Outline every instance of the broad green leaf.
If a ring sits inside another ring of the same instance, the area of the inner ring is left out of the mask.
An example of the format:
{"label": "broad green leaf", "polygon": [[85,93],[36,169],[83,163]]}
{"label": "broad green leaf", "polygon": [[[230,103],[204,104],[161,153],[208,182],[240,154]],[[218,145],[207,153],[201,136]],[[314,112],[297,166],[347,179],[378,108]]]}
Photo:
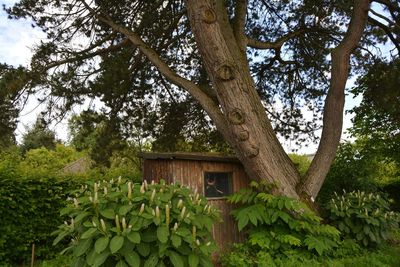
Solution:
{"label": "broad green leaf", "polygon": [[63,255],[70,250],[74,248],[73,246],[70,246],[66,248],[59,253],[61,255]]}
{"label": "broad green leaf", "polygon": [[123,245],[124,241],[124,237],[120,236],[115,236],[111,239],[110,244],[110,250],[112,254],[116,253]]}
{"label": "broad green leaf", "polygon": [[91,266],[94,264],[94,261],[98,254],[96,253],[95,249],[92,249],[88,254],[86,258],[86,263]]}
{"label": "broad green leaf", "polygon": [[74,260],[76,261],[74,261],[72,266],[75,267],[84,267],[86,264],[85,259],[81,257],[79,257]]}
{"label": "broad green leaf", "polygon": [[92,239],[84,239],[79,241],[77,246],[74,249],[73,255],[76,257],[78,257],[85,254],[88,249],[89,249],[92,244]]}
{"label": "broad green leaf", "polygon": [[167,249],[171,247],[170,244],[166,243],[158,243],[158,253],[160,258],[162,258],[166,253]]}
{"label": "broad green leaf", "polygon": [[66,232],[61,232],[55,239],[53,242],[53,245],[56,245],[57,244],[69,234],[69,232],[68,232],[64,231]]}
{"label": "broad green leaf", "polygon": [[148,229],[150,230],[144,231],[141,235],[142,242],[143,241],[148,243],[153,242],[157,240],[157,232],[152,229]]}
{"label": "broad green leaf", "polygon": [[278,206],[279,210],[282,210],[285,204],[285,199],[281,198],[279,198],[278,202]]}
{"label": "broad green leaf", "polygon": [[74,220],[76,224],[77,223],[81,221],[85,218],[89,216],[91,213],[89,212],[84,212],[82,213],[81,213],[77,216],[76,216]]}
{"label": "broad green leaf", "polygon": [[174,234],[172,236],[171,234],[171,239],[173,246],[177,248],[181,245],[181,241],[182,241],[181,237],[178,236]]}
{"label": "broad green leaf", "polygon": [[122,216],[126,215],[132,208],[132,206],[130,205],[125,205],[119,208],[119,212],[118,213]]}
{"label": "broad green leaf", "polygon": [[97,232],[97,228],[90,228],[82,234],[81,239],[86,239],[91,237],[95,235],[94,234]]}
{"label": "broad green leaf", "polygon": [[120,250],[118,252],[119,254],[124,255],[131,253],[133,251],[135,251],[135,247],[136,245],[131,242],[130,243],[127,239],[126,241],[125,239],[124,244]]}
{"label": "broad green leaf", "polygon": [[60,215],[63,216],[69,213],[75,209],[71,207],[66,207],[60,210]]}
{"label": "broad green leaf", "polygon": [[127,254],[124,256],[126,261],[129,265],[129,266],[134,267],[140,266],[140,257],[135,251],[131,251],[133,252]]}
{"label": "broad green leaf", "polygon": [[293,206],[292,204],[292,200],[290,199],[286,199],[284,205],[285,203],[285,208],[288,210],[292,210]]}
{"label": "broad green leaf", "polygon": [[199,258],[197,254],[193,253],[191,253],[188,257],[188,262],[190,267],[197,267],[199,263]]}
{"label": "broad green leaf", "polygon": [[104,217],[108,219],[115,219],[115,213],[113,209],[107,209],[103,210],[100,210],[100,214]]}
{"label": "broad green leaf", "polygon": [[121,260],[117,263],[116,267],[128,267],[128,265],[124,262],[126,261]]}
{"label": "broad green leaf", "polygon": [[158,260],[158,255],[157,253],[153,253],[153,255],[152,253],[146,261],[145,260],[144,267],[156,267],[158,263],[159,259]]}
{"label": "broad green leaf", "polygon": [[95,245],[95,251],[100,254],[100,253],[106,249],[109,243],[109,238],[105,236],[104,237],[100,237],[100,238],[96,240]]}
{"label": "broad green leaf", "polygon": [[141,240],[140,233],[138,232],[131,231],[127,236],[127,237],[131,242],[135,244],[139,244]]}
{"label": "broad green leaf", "polygon": [[240,231],[248,224],[249,220],[250,219],[246,216],[242,215],[238,218],[238,230]]}
{"label": "broad green leaf", "polygon": [[162,243],[166,243],[168,241],[169,231],[167,226],[159,226],[157,229],[157,236],[158,240]]}
{"label": "broad green leaf", "polygon": [[150,251],[150,245],[147,243],[141,242],[141,243],[137,245],[137,247],[139,254],[145,257],[147,257],[149,255]]}
{"label": "broad green leaf", "polygon": [[252,212],[250,212],[249,214],[248,212],[248,217],[251,222],[254,226],[257,226],[257,219],[256,215]]}
{"label": "broad green leaf", "polygon": [[169,256],[170,260],[174,267],[184,267],[184,263],[182,258],[179,254],[174,251],[169,251]]}
{"label": "broad green leaf", "polygon": [[203,267],[214,267],[214,264],[213,264],[211,259],[210,258],[202,257],[200,259],[200,265]]}
{"label": "broad green leaf", "polygon": [[107,250],[105,251],[104,251],[99,255],[95,258],[94,263],[93,267],[94,266],[102,266],[103,264],[106,260],[110,254],[111,253]]}

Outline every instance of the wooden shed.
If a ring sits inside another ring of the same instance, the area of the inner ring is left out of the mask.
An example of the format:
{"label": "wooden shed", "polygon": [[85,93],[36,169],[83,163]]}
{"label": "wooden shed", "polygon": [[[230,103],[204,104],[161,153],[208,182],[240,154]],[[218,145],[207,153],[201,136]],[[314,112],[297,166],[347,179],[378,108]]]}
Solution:
{"label": "wooden shed", "polygon": [[223,223],[216,224],[213,228],[213,235],[216,242],[221,249],[232,243],[243,241],[243,235],[238,232],[237,225],[230,213],[232,206],[226,202],[225,197],[249,185],[250,181],[241,163],[236,157],[213,153],[141,153],[140,156],[143,159],[142,164],[143,178],[149,182],[153,180],[157,182],[162,179],[169,183],[178,182],[191,188],[196,189],[207,198],[209,203],[220,210]]}

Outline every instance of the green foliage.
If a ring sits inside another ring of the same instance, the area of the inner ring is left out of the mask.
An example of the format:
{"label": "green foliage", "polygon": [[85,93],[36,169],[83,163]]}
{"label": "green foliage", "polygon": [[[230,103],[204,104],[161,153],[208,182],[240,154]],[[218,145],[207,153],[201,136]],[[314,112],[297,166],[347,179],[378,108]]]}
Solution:
{"label": "green foliage", "polygon": [[40,267],[62,267],[71,266],[72,260],[70,256],[64,255],[57,255],[54,259],[41,261],[38,265]]}
{"label": "green foliage", "polygon": [[341,195],[336,194],[327,205],[330,214],[329,217],[332,221],[347,237],[352,238],[364,246],[373,246],[377,244],[381,244],[384,240],[388,239],[390,230],[391,230],[397,227],[400,220],[400,215],[390,210],[388,201],[378,194],[367,194],[364,192],[355,191]]}
{"label": "green foliage", "polygon": [[400,212],[400,193],[399,195],[400,189],[400,177],[399,179],[382,185],[382,190],[386,193],[387,193],[391,201],[390,204],[391,209],[395,211]]}
{"label": "green foliage", "polygon": [[291,154],[288,155],[296,167],[302,177],[305,175],[311,163],[310,159],[305,155]]}
{"label": "green foliage", "polygon": [[68,147],[61,144],[57,144],[52,150],[47,149],[43,147],[27,151],[24,158],[19,165],[21,175],[26,176],[47,176],[51,175],[53,176],[58,174],[62,168],[80,158],[85,154],[77,152],[72,147]]}
{"label": "green foliage", "polygon": [[[332,267],[346,267],[350,266],[359,267],[395,267],[399,266],[400,262],[400,246],[393,247],[385,246],[376,251],[371,251],[365,249],[354,254],[348,254],[346,257],[334,258],[305,259],[301,261],[295,258],[289,258],[276,261],[276,266],[289,267],[307,267],[311,266]],[[265,265],[268,266],[274,266],[272,265]]]}
{"label": "green foliage", "polygon": [[135,184],[120,178],[116,180],[94,182],[84,186],[75,192],[76,196],[67,207],[61,210],[61,215],[67,215],[70,219],[60,226],[54,233],[57,237],[54,241],[54,245],[66,238],[72,241],[64,251],[72,253],[76,266],[142,266],[192,266],[212,266],[211,259],[211,254],[216,248],[211,235],[211,229],[214,221],[218,219],[218,212],[208,205],[205,198],[196,193],[192,193],[188,188],[177,185],[166,185],[163,181],[159,184]]}
{"label": "green foliage", "polygon": [[[262,258],[273,260],[287,256],[310,257],[317,255],[325,255],[332,253],[333,249],[339,245],[339,236],[340,232],[335,228],[331,226],[321,224],[321,219],[304,204],[296,200],[283,196],[274,196],[264,192],[268,189],[265,185],[252,182],[251,188],[241,190],[228,198],[229,202],[235,204],[242,204],[239,208],[235,209],[232,213],[238,223],[238,229],[241,230],[245,229],[248,234],[248,239],[243,245],[238,247],[240,252],[247,254],[246,258],[238,262],[243,262],[243,266],[257,266],[259,260]],[[235,261],[235,248],[232,253],[227,255],[223,261],[226,266],[237,266],[228,264]]]}
{"label": "green foliage", "polygon": [[400,84],[400,59],[397,58],[390,62],[382,60],[376,60],[372,65],[368,66],[366,75],[358,79],[356,85],[351,91],[356,95],[362,95],[363,100],[359,106],[354,108],[351,112],[355,115],[353,119],[353,126],[350,131],[354,136],[364,138],[369,140],[367,146],[371,153],[382,155],[395,161],[400,165],[400,137],[399,133],[400,125],[400,92],[399,88]]}
{"label": "green foliage", "polygon": [[27,79],[27,76],[23,67],[14,68],[14,67],[4,64],[0,63],[0,132],[0,148],[6,148],[10,146],[15,145],[16,142],[14,133],[17,127],[19,111],[20,111],[19,90],[25,83]]}
{"label": "green foliage", "polygon": [[36,257],[39,259],[48,259],[52,257],[60,250],[61,246],[52,247],[51,229],[55,228],[62,222],[58,215],[58,210],[66,204],[67,192],[75,188],[81,181],[66,179],[26,177],[22,179],[15,176],[11,176],[6,172],[0,172],[0,266],[10,264],[14,265],[29,262],[33,242],[36,247]]}
{"label": "green foliage", "polygon": [[47,123],[43,118],[39,116],[33,126],[31,126],[23,136],[21,147],[21,151],[24,153],[32,149],[44,147],[48,149],[54,149],[56,144],[55,133],[49,129]]}
{"label": "green foliage", "polygon": [[[122,118],[125,125],[145,125],[152,128],[153,118],[168,122],[154,130],[159,137],[169,136],[167,140],[161,140],[165,147],[169,141],[178,142],[180,137],[195,133],[193,125],[213,131],[205,112],[186,106],[196,106],[194,99],[183,92],[157,72],[147,58],[138,56],[140,47],[133,49],[122,44],[115,46],[115,42],[109,41],[115,30],[105,23],[78,11],[85,8],[81,2],[47,1],[20,1],[6,10],[12,19],[28,18],[47,33],[46,41],[36,47],[31,62],[34,82],[27,84],[32,89],[47,88],[51,96],[63,99],[62,111],[87,98],[100,100],[112,114]],[[269,104],[268,111],[277,124],[275,129],[288,139],[292,132],[296,132],[295,138],[307,138],[301,134],[308,131],[312,137],[320,113],[323,100],[328,86],[325,75],[330,69],[329,55],[333,46],[342,39],[351,13],[352,3],[344,1],[337,3],[330,1],[265,2],[260,0],[248,1],[245,32],[254,40],[278,40],[292,32],[291,37],[282,47],[282,55],[286,55],[285,61],[268,49],[261,52],[249,47],[248,69],[251,73],[260,96],[265,103],[279,102],[283,106],[278,109]],[[217,100],[199,53],[202,49],[188,33],[193,31],[187,18],[181,15],[187,9],[183,1],[171,1],[162,6],[158,1],[136,1],[94,1],[92,8],[107,13],[114,23],[121,25],[130,25],[130,30],[147,43],[161,59],[179,75],[196,83],[218,105]],[[378,43],[387,43],[381,32],[371,30],[366,33],[360,45],[372,46]],[[350,71],[357,71],[369,63],[369,54],[356,53],[353,59],[357,62]],[[47,70],[50,61],[57,66],[53,59],[62,59],[68,56],[69,60],[54,72]],[[301,111],[302,104],[315,111],[312,122],[305,121]],[[235,1],[226,1],[226,17],[235,18]],[[70,44],[78,40],[85,47],[91,47],[88,51],[81,51]],[[97,49],[105,49],[104,53],[91,53]],[[177,21],[168,28],[164,26],[172,21]],[[116,42],[120,42],[124,38],[122,33]],[[49,102],[54,104],[54,99],[49,96]],[[91,36],[83,41],[81,36]],[[294,67],[287,61],[295,61]],[[330,33],[321,35],[321,30]],[[304,34],[300,29],[308,29]],[[72,11],[62,13],[63,9]],[[93,26],[98,31],[92,32]]]}
{"label": "green foliage", "polygon": [[340,192],[345,189],[348,192],[355,190],[359,190],[369,192],[373,192],[377,190],[382,183],[389,183],[398,179],[397,176],[398,168],[390,162],[385,159],[382,155],[371,153],[371,151],[365,148],[365,140],[360,139],[352,143],[344,143],[340,145],[337,155],[318,196],[316,200],[324,206],[333,196],[335,191]]}

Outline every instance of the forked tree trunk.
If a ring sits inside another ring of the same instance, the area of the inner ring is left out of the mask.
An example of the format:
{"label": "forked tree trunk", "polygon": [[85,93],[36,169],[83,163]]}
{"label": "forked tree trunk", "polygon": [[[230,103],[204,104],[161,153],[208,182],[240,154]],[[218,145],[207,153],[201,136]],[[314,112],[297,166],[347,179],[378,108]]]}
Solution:
{"label": "forked tree trunk", "polygon": [[341,43],[332,54],[332,79],[330,89],[326,101],[324,116],[324,126],[320,144],[317,154],[305,179],[301,181],[298,172],[280,144],[266,115],[264,108],[256,91],[254,83],[250,73],[245,51],[245,47],[241,47],[243,39],[238,40],[229,23],[223,1],[197,0],[188,0],[187,5],[189,20],[205,66],[217,95],[226,123],[222,124],[215,123],[217,127],[236,152],[250,177],[257,180],[266,180],[272,183],[276,183],[279,188],[276,193],[306,200],[315,198],[318,193],[335,156],[340,139],[342,128],[345,83],[348,77],[350,55],[360,41],[367,19],[367,15],[370,4],[368,0],[355,0],[354,5],[354,13],[347,34]]}
{"label": "forked tree trunk", "polygon": [[[215,124],[235,151],[245,168],[250,178],[258,180],[265,179],[272,183],[276,183],[278,187],[278,193],[297,198],[296,186],[300,180],[299,173],[285,152],[277,138],[269,120],[267,119],[264,108],[258,95],[244,54],[237,44],[232,29],[227,21],[226,8],[211,4],[209,0],[192,0],[187,2],[188,14],[193,32],[206,69],[216,91],[220,105],[227,123],[223,125]],[[225,1],[215,1],[220,4]]]}

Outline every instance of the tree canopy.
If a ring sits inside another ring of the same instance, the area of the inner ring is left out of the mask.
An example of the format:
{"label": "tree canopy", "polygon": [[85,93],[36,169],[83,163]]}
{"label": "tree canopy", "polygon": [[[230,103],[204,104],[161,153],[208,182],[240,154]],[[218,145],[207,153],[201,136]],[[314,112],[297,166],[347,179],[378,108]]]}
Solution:
{"label": "tree canopy", "polygon": [[30,150],[43,147],[47,149],[55,149],[57,140],[56,141],[55,132],[49,129],[47,123],[42,116],[39,116],[36,121],[32,126],[28,127],[27,132],[22,136],[21,152],[25,153]]}
{"label": "tree canopy", "polygon": [[398,58],[390,62],[384,61],[378,61],[368,68],[367,74],[358,80],[357,85],[351,91],[356,95],[362,95],[363,99],[360,105],[352,110],[355,116],[353,120],[353,125],[351,132],[354,136],[365,140],[365,147],[370,150],[370,154],[380,154],[398,162],[400,164],[400,78],[400,61]]}
{"label": "tree canopy", "polygon": [[[39,92],[43,101],[53,110],[52,115],[63,114],[87,98],[100,99],[106,107],[107,116],[134,129],[145,129],[151,135],[169,139],[169,133],[180,132],[174,136],[190,137],[198,135],[200,128],[212,133],[216,128],[241,160],[250,176],[279,183],[277,192],[297,197],[304,194],[315,197],[333,160],[340,138],[346,81],[350,75],[360,74],[379,57],[379,46],[391,42],[394,48],[391,55],[398,58],[399,46],[399,2],[387,0],[368,1],[364,0],[344,1],[310,0],[288,1],[240,0],[200,0],[110,1],[24,0],[7,9],[11,19],[29,18],[47,34],[48,39],[38,44],[27,73],[30,82],[20,86],[20,91]],[[274,130],[287,138],[316,140],[316,129],[323,129],[319,149],[303,181],[275,136]],[[305,106],[313,118],[307,119],[302,110]],[[157,121],[157,132],[151,130]]]}

